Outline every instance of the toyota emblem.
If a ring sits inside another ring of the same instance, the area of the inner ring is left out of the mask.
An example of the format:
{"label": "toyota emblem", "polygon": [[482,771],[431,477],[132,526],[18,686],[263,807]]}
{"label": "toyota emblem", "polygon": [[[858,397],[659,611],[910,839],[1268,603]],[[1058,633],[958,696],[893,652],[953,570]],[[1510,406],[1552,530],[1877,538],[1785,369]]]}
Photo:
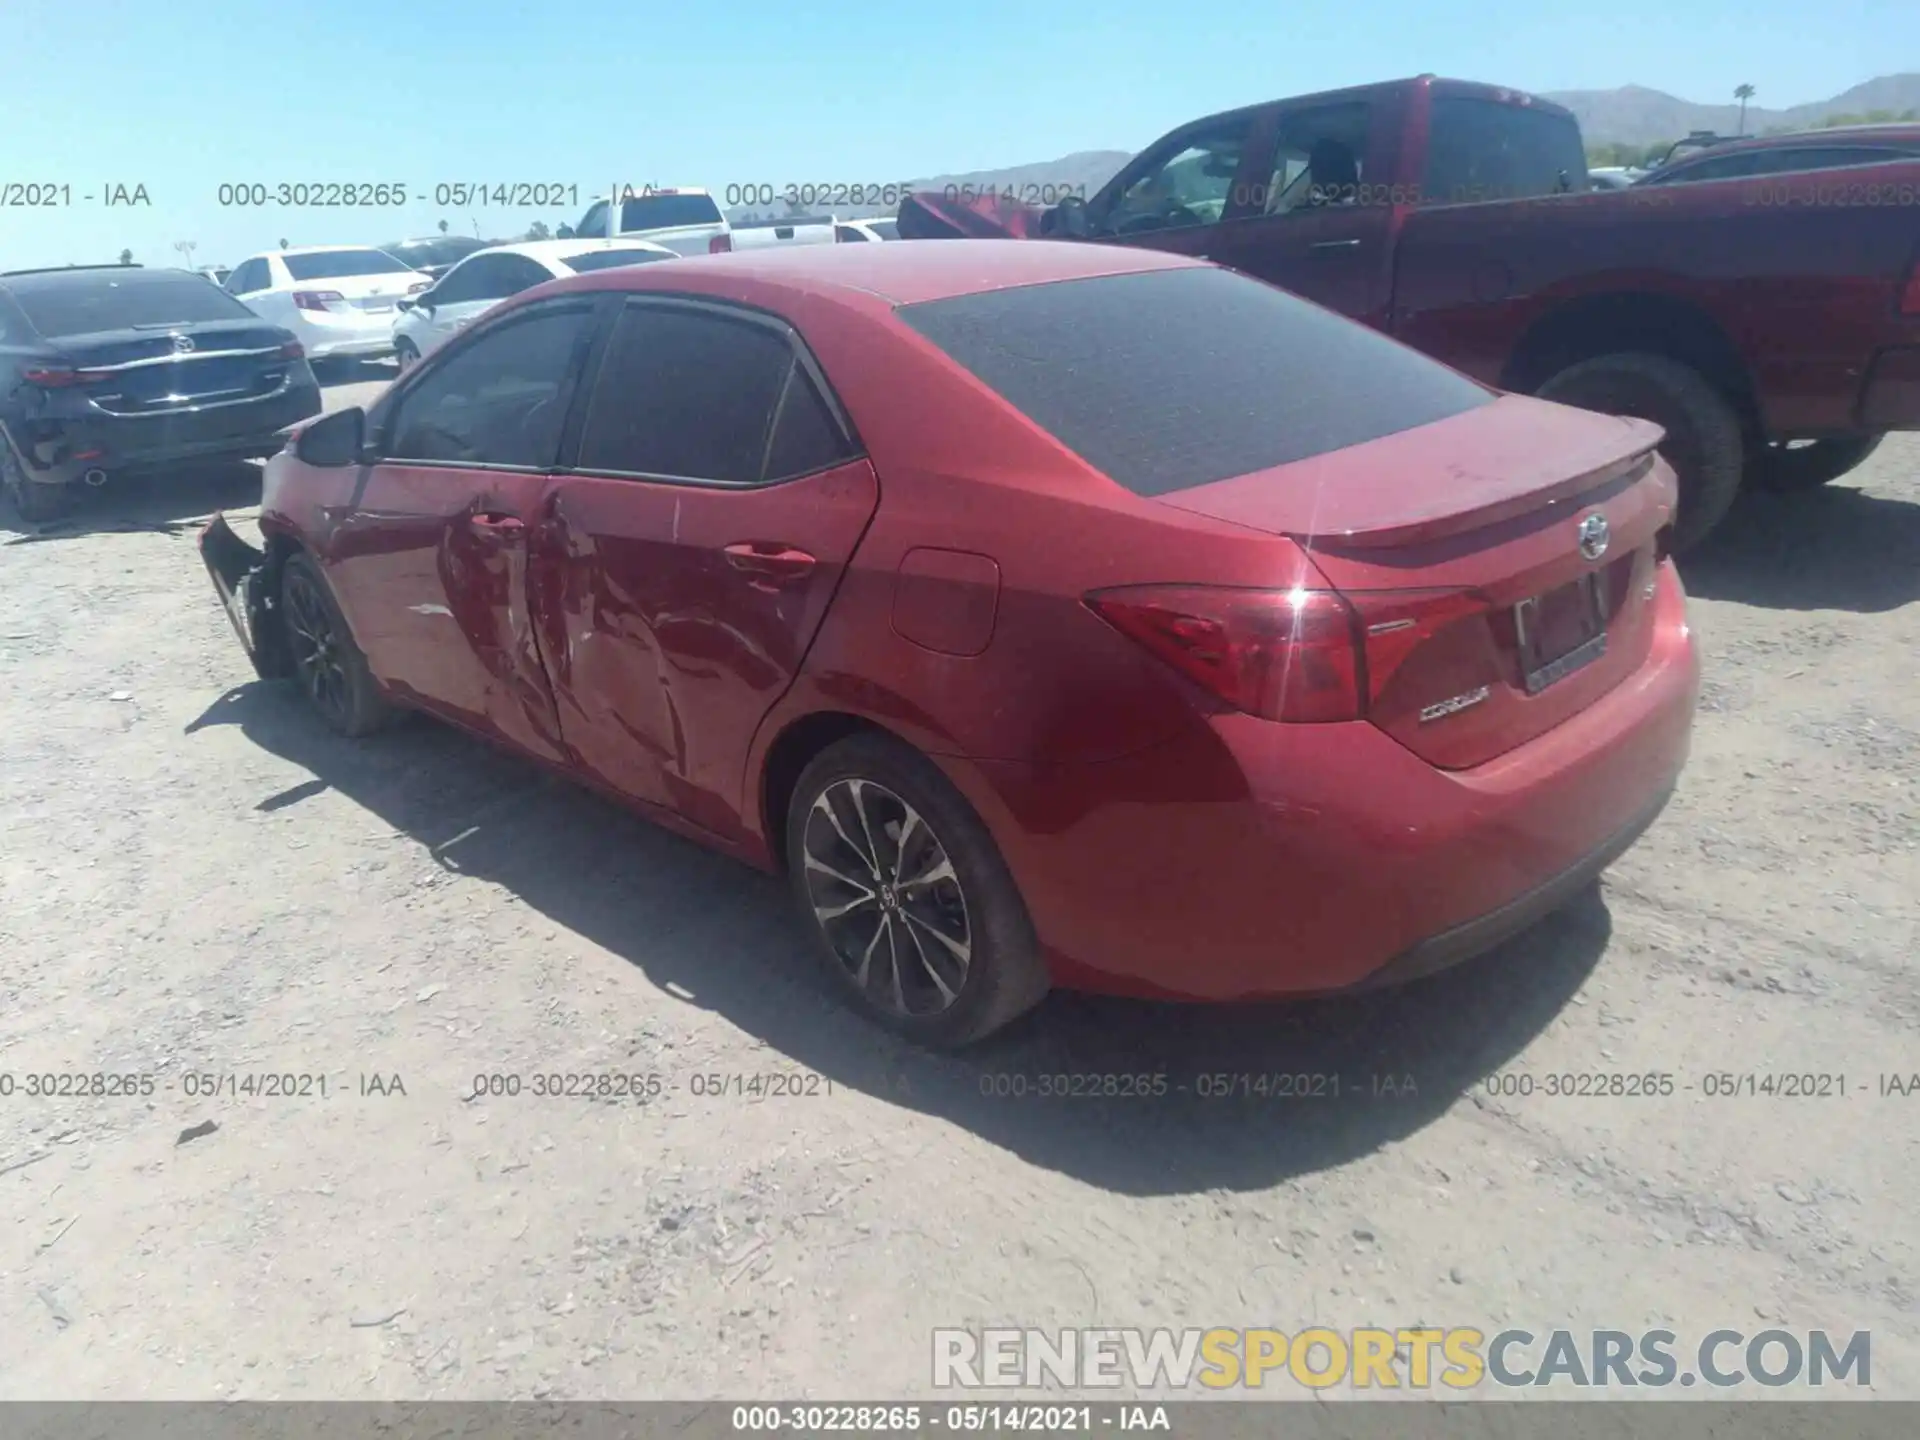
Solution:
{"label": "toyota emblem", "polygon": [[195,350],[195,343],[191,338],[183,335],[174,335],[172,339],[172,348],[177,353],[189,353]]}
{"label": "toyota emblem", "polygon": [[1581,555],[1589,561],[1598,561],[1606,552],[1610,542],[1610,525],[1602,514],[1596,512],[1585,516],[1579,523],[1577,531],[1578,548]]}

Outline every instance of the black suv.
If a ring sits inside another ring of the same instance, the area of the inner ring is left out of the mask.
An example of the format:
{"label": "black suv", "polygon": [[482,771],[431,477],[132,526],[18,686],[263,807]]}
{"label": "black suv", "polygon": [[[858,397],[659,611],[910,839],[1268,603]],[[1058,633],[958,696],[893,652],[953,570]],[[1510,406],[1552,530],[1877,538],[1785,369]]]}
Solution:
{"label": "black suv", "polygon": [[322,411],[321,394],[301,346],[290,331],[266,322],[196,272],[133,266],[91,266],[0,273],[0,483],[24,520],[43,521],[63,511],[78,482],[189,461],[264,457],[281,449],[284,429]]}

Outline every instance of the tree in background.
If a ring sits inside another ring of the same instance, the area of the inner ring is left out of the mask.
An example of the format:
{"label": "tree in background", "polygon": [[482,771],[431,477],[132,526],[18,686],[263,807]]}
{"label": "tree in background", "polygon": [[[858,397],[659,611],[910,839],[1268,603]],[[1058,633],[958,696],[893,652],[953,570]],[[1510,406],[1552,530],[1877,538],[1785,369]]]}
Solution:
{"label": "tree in background", "polygon": [[559,223],[554,232],[554,239],[569,239],[574,237],[575,232],[569,223],[563,221]]}
{"label": "tree in background", "polygon": [[131,265],[133,262],[133,252],[129,249],[124,249],[120,252],[119,261],[120,265]]}
{"label": "tree in background", "polygon": [[529,228],[524,237],[526,241],[532,242],[543,241],[551,238],[549,230],[545,222],[535,221]]}
{"label": "tree in background", "polygon": [[449,233],[449,223],[445,218],[441,218],[438,222],[438,230],[443,235]]}
{"label": "tree in background", "polygon": [[1737,134],[1743,136],[1748,102],[1755,94],[1755,87],[1748,83],[1743,83],[1735,87],[1734,96],[1740,103],[1740,111]]}

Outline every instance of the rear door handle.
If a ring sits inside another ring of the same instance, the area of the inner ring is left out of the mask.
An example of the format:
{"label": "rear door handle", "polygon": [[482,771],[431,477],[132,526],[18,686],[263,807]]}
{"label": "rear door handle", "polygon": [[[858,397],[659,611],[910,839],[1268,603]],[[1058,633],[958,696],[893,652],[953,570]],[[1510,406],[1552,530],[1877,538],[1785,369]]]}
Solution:
{"label": "rear door handle", "polygon": [[1362,242],[1357,238],[1345,238],[1347,239],[1324,240],[1311,243],[1309,249],[1313,251],[1325,251],[1354,249],[1359,248]]}
{"label": "rear door handle", "polygon": [[814,556],[802,550],[774,542],[736,542],[725,546],[724,551],[728,564],[736,570],[764,580],[788,581],[804,578],[818,564]]}

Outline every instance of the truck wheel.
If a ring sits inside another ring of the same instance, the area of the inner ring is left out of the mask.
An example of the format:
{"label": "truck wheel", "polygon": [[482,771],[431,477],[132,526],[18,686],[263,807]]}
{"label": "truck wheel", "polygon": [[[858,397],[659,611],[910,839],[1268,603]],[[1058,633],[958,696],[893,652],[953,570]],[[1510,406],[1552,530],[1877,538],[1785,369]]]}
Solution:
{"label": "truck wheel", "polygon": [[280,610],[295,674],[310,703],[332,730],[348,738],[359,738],[385,726],[393,717],[392,707],[386,702],[316,563],[303,552],[289,555],[282,569]]}
{"label": "truck wheel", "polygon": [[1769,444],[1748,461],[1747,480],[1752,484],[1775,491],[1786,492],[1814,489],[1848,473],[1865,461],[1879,446],[1884,438],[1883,433],[1825,438],[1799,445]]}
{"label": "truck wheel", "polygon": [[1649,420],[1662,426],[1667,433],[1658,450],[1677,473],[1679,492],[1673,547],[1677,552],[1692,547],[1717,526],[1735,499],[1742,479],[1743,445],[1740,421],[1732,405],[1695,369],[1666,357],[1647,353],[1619,353],[1600,356],[1574,365],[1549,378],[1535,393],[1542,398],[1601,412]]}
{"label": "truck wheel", "polygon": [[1025,904],[986,828],[968,803],[929,760],[889,735],[857,734],[826,748],[805,768],[794,790],[786,822],[788,869],[796,903],[834,986],[865,1014],[896,1032],[931,1047],[954,1048],[976,1041],[1035,1006],[1048,991],[1048,976]]}
{"label": "truck wheel", "polygon": [[72,500],[72,487],[68,485],[52,485],[37,483],[26,478],[23,469],[12,450],[10,441],[0,433],[0,485],[21,519],[30,524],[38,525],[58,518],[66,512]]}

